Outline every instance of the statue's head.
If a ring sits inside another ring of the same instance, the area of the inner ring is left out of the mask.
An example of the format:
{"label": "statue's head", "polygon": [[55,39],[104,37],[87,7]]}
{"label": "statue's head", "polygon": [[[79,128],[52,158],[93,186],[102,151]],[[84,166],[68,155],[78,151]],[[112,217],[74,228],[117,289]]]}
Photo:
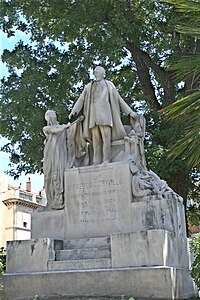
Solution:
{"label": "statue's head", "polygon": [[105,69],[103,67],[99,66],[98,66],[94,69],[94,73],[93,71],[95,77],[97,81],[100,81],[104,78],[105,74]]}
{"label": "statue's head", "polygon": [[45,120],[47,121],[47,125],[54,125],[58,123],[57,121],[57,117],[56,114],[54,110],[47,110],[45,114]]}

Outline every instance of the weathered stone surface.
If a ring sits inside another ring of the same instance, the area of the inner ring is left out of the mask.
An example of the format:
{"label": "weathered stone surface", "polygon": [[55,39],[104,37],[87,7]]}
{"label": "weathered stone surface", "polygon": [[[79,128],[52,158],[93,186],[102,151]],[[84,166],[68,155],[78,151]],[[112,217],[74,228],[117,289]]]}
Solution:
{"label": "weathered stone surface", "polygon": [[186,237],[185,218],[183,205],[180,200],[174,200],[173,197],[166,199],[155,196],[146,197],[147,201],[133,202],[131,191],[131,175],[129,169],[129,164],[125,162],[109,164],[105,166],[100,165],[92,167],[77,168],[68,170],[65,174],[65,203],[66,201],[65,210],[59,210],[39,212],[32,215],[32,238],[41,238],[46,237],[65,240],[72,239],[108,236],[113,233],[122,233],[151,230],[152,229],[163,229]]}
{"label": "weathered stone surface", "polygon": [[[129,169],[130,165],[126,162],[71,169],[65,173],[65,210],[39,212],[33,216],[32,221],[34,240],[26,242],[20,251],[20,241],[8,254],[8,272],[24,272],[24,274],[13,274],[9,273],[3,277],[5,284],[5,299],[31,299],[37,294],[40,299],[54,299],[66,296],[81,297],[85,296],[92,297],[119,297],[123,294],[141,299],[184,299],[194,295],[194,290],[192,280],[189,274],[188,249],[185,228],[185,219],[183,205],[180,198],[171,197],[170,191],[165,198],[161,195],[151,195],[139,201],[133,198],[131,187],[131,174]],[[58,243],[44,237],[63,240],[63,243]],[[19,290],[16,296],[15,290]],[[12,288],[7,291],[8,286]]]}
{"label": "weathered stone surface", "polygon": [[107,237],[90,238],[74,239],[68,240],[64,240],[63,243],[63,248],[66,249],[78,249],[98,247],[110,247],[110,236],[105,236]]}
{"label": "weathered stone surface", "polygon": [[44,238],[48,237],[48,238],[64,240],[65,238],[65,230],[66,224],[65,226],[66,216],[63,210],[55,210],[53,211],[46,211],[38,212],[34,214],[32,214],[31,218],[33,219],[31,220],[32,224],[31,237],[34,238]]}
{"label": "weathered stone surface", "polygon": [[144,231],[131,233],[119,234],[115,234],[111,235],[112,267],[146,266],[171,266],[178,267],[189,268],[189,248],[187,240],[181,236],[177,237],[172,233],[164,230],[150,230],[148,231]]}
{"label": "weathered stone surface", "polygon": [[99,165],[100,166],[78,168],[69,170],[65,174],[65,195],[66,203],[65,207],[66,219],[66,238],[96,237],[108,235],[111,233],[132,231],[131,208],[131,190],[129,164],[127,163],[113,163],[105,166]]}
{"label": "weathered stone surface", "polygon": [[186,230],[184,209],[183,205],[181,201],[175,200],[173,198],[169,199],[161,199],[153,197],[149,197],[148,201],[138,202],[133,202],[131,208],[132,212],[133,232],[140,231],[150,230],[155,229],[161,229],[169,231],[174,233],[178,235],[183,235],[181,236],[186,237]]}
{"label": "weathered stone surface", "polygon": [[56,260],[75,260],[86,259],[103,258],[107,258],[111,256],[111,254],[110,249],[106,248],[89,248],[85,249],[80,249],[62,250],[57,250],[56,253]]}
{"label": "weathered stone surface", "polygon": [[111,268],[111,259],[109,258],[101,258],[97,259],[86,259],[78,260],[58,261],[49,261],[48,264],[48,269],[49,271],[53,271],[64,270],[64,271],[69,270],[84,270],[89,269],[94,271],[96,269],[100,269]]}
{"label": "weathered stone surface", "polygon": [[55,260],[55,249],[62,249],[63,245],[62,241],[55,241],[47,238],[45,239],[36,239],[21,241],[11,241],[7,242],[6,266],[7,273],[30,272],[47,271],[47,262],[51,260]]}
{"label": "weathered stone surface", "polygon": [[36,294],[39,299],[56,299],[63,296],[73,296],[77,299],[79,296],[98,297],[100,296],[113,297],[124,295],[141,299],[161,299],[165,300],[174,299],[188,299],[195,295],[193,287],[193,283],[189,275],[189,270],[167,267],[147,267],[145,268],[122,268],[97,270],[48,272],[25,274],[8,274],[3,277],[4,290],[3,299],[6,300],[32,300]]}
{"label": "weathered stone surface", "polygon": [[146,197],[146,201],[137,202],[133,202],[131,191],[131,175],[129,169],[129,164],[125,162],[113,163],[103,167],[102,165],[72,169],[68,170],[65,174],[65,184],[66,188],[65,197],[66,204],[64,210],[38,212],[32,215],[32,238],[39,238],[46,237],[65,240],[67,239],[86,238],[108,236],[113,233],[122,233],[160,229],[166,230],[186,237],[185,218],[183,205],[180,200],[176,200],[172,197],[167,199],[161,198],[157,196]]}

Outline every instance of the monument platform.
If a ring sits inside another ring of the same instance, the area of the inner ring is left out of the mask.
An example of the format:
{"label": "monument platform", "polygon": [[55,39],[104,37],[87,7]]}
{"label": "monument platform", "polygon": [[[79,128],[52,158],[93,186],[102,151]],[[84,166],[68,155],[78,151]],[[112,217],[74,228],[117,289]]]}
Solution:
{"label": "monument platform", "polygon": [[193,283],[189,276],[189,272],[179,268],[167,267],[129,267],[131,268],[98,269],[71,271],[60,271],[38,272],[15,274],[7,274],[4,278],[5,284],[9,285],[6,295],[3,299],[32,300],[37,294],[39,299],[69,299],[73,296],[75,300],[83,297],[87,297],[87,299],[104,297],[114,299],[121,299],[122,295],[126,295],[127,299],[134,296],[135,299],[160,299],[164,300],[175,299],[188,299],[194,295],[193,288]]}
{"label": "monument platform", "polygon": [[172,197],[170,191],[167,198],[157,195],[144,197],[139,201],[134,199],[131,188],[131,177],[130,166],[128,162],[109,163],[107,166],[101,165],[70,169],[65,172],[65,209],[39,212],[32,215],[32,238],[49,238],[65,240],[77,238],[106,236],[115,233],[121,233],[141,231],[156,229],[163,229],[186,237],[185,216],[182,201],[180,197],[176,200]]}
{"label": "monument platform", "polygon": [[133,195],[131,187],[132,183],[132,177],[129,163],[125,162],[71,169],[65,172],[65,209],[39,212],[32,215],[32,239],[28,241],[16,241],[8,242],[7,249],[7,273],[3,276],[4,288],[4,299],[29,300],[38,294],[38,299],[65,299],[65,297],[90,297],[97,298],[104,297],[117,299],[124,295],[138,299],[188,299],[197,295],[194,284],[190,275],[190,262],[188,241],[186,235],[184,210],[181,198],[175,199],[170,192],[164,195],[157,195],[147,196],[136,200]]}

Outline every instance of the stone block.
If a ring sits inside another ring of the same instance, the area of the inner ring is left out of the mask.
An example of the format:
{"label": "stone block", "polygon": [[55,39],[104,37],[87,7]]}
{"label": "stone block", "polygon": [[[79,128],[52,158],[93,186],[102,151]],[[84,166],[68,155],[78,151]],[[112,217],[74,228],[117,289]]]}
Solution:
{"label": "stone block", "polygon": [[66,238],[96,237],[109,235],[111,233],[132,231],[131,210],[131,202],[132,198],[131,189],[131,175],[128,163],[110,163],[112,164],[77,168],[71,169],[65,172],[65,194],[66,230]]}
{"label": "stone block", "polygon": [[145,231],[121,234],[111,234],[111,249],[112,267],[127,267],[132,266],[136,267],[149,266],[169,266],[178,267],[189,268],[189,252],[187,239],[177,236],[173,233],[162,230],[151,230]]}
{"label": "stone block", "polygon": [[71,271],[56,271],[39,273],[23,274],[7,274],[2,277],[4,288],[2,298],[5,300],[31,300],[37,295],[39,300],[48,299],[65,299],[68,297],[73,297],[76,299],[83,297],[111,297],[115,299],[124,295],[129,299],[129,297],[134,297],[137,299],[153,300],[188,299],[197,295],[193,282],[189,274],[190,270],[181,269],[170,267],[145,267],[141,268],[126,268],[106,269]]}
{"label": "stone block", "polygon": [[160,199],[153,197],[155,198],[150,198],[146,201],[140,202],[133,202],[131,208],[132,212],[133,232],[140,231],[150,230],[155,229],[161,229],[176,233],[176,234],[181,236],[186,237],[186,230],[185,219],[184,206],[180,200],[174,200],[173,198],[169,199]]}
{"label": "stone block", "polygon": [[107,258],[111,256],[111,252],[110,249],[106,248],[88,248],[86,249],[80,249],[62,250],[57,250],[56,253],[56,260],[63,260],[61,261],[68,260],[77,260],[86,259],[103,258]]}
{"label": "stone block", "polygon": [[137,202],[133,202],[131,187],[131,175],[128,162],[122,162],[118,163],[111,163],[107,165],[102,165],[77,168],[71,169],[65,172],[65,209],[61,210],[45,211],[32,214],[32,238],[48,238],[65,240],[69,239],[92,238],[107,236],[113,233],[122,233],[142,231],[157,229],[163,229],[186,237],[185,218],[183,205],[180,199],[175,200],[173,197],[165,199],[157,196],[147,196],[145,201]]}
{"label": "stone block", "polygon": [[111,259],[109,258],[100,258],[98,259],[92,259],[68,261],[49,261],[48,264],[48,269],[49,271],[53,271],[64,270],[62,271],[71,270],[80,270],[93,269],[93,271],[96,269],[100,269],[111,268]]}
{"label": "stone block", "polygon": [[7,273],[30,272],[43,271],[47,270],[47,262],[51,260],[55,260],[55,249],[62,249],[63,245],[62,241],[55,241],[47,238],[45,239],[36,239],[21,241],[11,241],[7,242],[6,266],[6,271]]}
{"label": "stone block", "polygon": [[63,248],[66,249],[78,249],[100,247],[110,247],[110,236],[108,237],[107,235],[107,237],[89,238],[76,239],[64,240],[63,243]]}
{"label": "stone block", "polygon": [[66,217],[65,216],[64,210],[53,210],[51,211],[40,211],[35,213],[31,215],[32,230],[31,231],[31,238],[45,238],[47,237],[53,239],[65,240],[64,234],[65,232],[65,226],[66,228],[65,221]]}

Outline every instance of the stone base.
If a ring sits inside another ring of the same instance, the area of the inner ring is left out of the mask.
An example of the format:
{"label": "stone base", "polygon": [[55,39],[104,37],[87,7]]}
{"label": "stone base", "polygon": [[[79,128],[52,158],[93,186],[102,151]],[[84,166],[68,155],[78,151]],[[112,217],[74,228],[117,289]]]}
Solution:
{"label": "stone base", "polygon": [[164,300],[175,299],[188,299],[197,295],[194,290],[193,282],[189,276],[189,270],[181,269],[170,267],[142,267],[138,268],[123,268],[96,270],[67,271],[47,272],[35,273],[7,274],[2,277],[3,281],[3,300],[31,300],[37,295],[39,299],[67,299],[64,297],[75,297],[77,300],[79,296],[95,297],[103,297],[115,299],[124,295],[128,297],[134,297],[137,299],[160,299]]}
{"label": "stone base", "polygon": [[112,163],[105,166],[101,165],[71,169],[65,172],[65,209],[58,211],[45,211],[32,214],[32,238],[40,238],[67,239],[99,237],[117,233],[122,233],[151,230],[154,229],[161,229],[169,231],[181,236],[186,237],[185,219],[183,203],[179,200],[176,200],[172,197],[167,199],[156,196],[148,196],[145,201],[138,202],[134,202],[131,190],[131,175],[129,165],[126,161],[119,163]]}
{"label": "stone base", "polygon": [[[111,242],[98,246],[99,240],[106,241],[106,238],[85,239],[63,241],[46,238],[33,239],[25,241],[11,241],[7,243],[7,267],[6,271],[9,273],[24,272],[34,272],[58,270],[66,270],[71,268],[65,266],[72,266],[76,264],[80,265],[79,269],[100,268],[99,263],[103,263],[98,259],[105,258],[110,259],[105,263],[112,268],[121,267],[166,266],[188,269],[190,264],[189,259],[189,247],[187,239],[177,236],[170,232],[163,230],[151,230],[141,232],[114,234],[107,238]],[[88,243],[92,244],[92,240],[96,240],[96,244],[89,246],[82,246],[82,242]],[[73,243],[74,247],[68,246]],[[56,265],[58,269],[53,269]],[[88,260],[83,262],[79,260]],[[92,261],[88,259],[97,259]]]}
{"label": "stone base", "polygon": [[121,298],[122,295],[138,299],[188,299],[196,294],[189,269],[189,252],[185,229],[185,219],[183,205],[180,198],[174,199],[170,193],[166,199],[161,196],[147,197],[139,202],[134,200],[132,195],[130,165],[126,162],[70,169],[65,174],[65,209],[58,211],[42,211],[32,215],[32,240],[7,242],[7,273],[3,277],[4,300],[32,300],[37,294],[39,299],[65,299],[64,297],[93,297]]}
{"label": "stone base", "polygon": [[32,213],[31,219],[32,225],[31,234],[32,238],[47,238],[64,240],[65,239],[66,217],[64,210],[53,210],[51,211],[44,211],[40,212],[40,211],[33,214]]}
{"label": "stone base", "polygon": [[169,266],[183,268],[188,269],[190,264],[189,257],[189,243],[187,239],[180,236],[176,236],[172,233],[164,230],[148,230],[148,231],[120,234],[115,234],[111,235],[111,249],[112,267],[124,267],[161,266]]}
{"label": "stone base", "polygon": [[48,261],[55,260],[55,251],[63,248],[63,242],[47,238],[45,239],[35,239],[19,241],[8,241],[6,251],[7,249],[6,262],[6,272],[9,273],[32,272],[44,271],[48,271],[47,266],[48,268]]}
{"label": "stone base", "polygon": [[7,245],[7,274],[2,277],[4,290],[4,300],[33,299],[35,295],[39,295],[39,299],[64,299],[69,296],[77,297],[119,297],[122,295],[132,296],[141,299],[188,299],[192,296],[196,296],[192,278],[190,277],[188,244],[186,239],[181,237],[176,237],[173,233],[163,230],[150,230],[141,232],[113,234],[109,237],[77,239],[63,241],[48,239],[33,239],[29,241],[10,241]]}

